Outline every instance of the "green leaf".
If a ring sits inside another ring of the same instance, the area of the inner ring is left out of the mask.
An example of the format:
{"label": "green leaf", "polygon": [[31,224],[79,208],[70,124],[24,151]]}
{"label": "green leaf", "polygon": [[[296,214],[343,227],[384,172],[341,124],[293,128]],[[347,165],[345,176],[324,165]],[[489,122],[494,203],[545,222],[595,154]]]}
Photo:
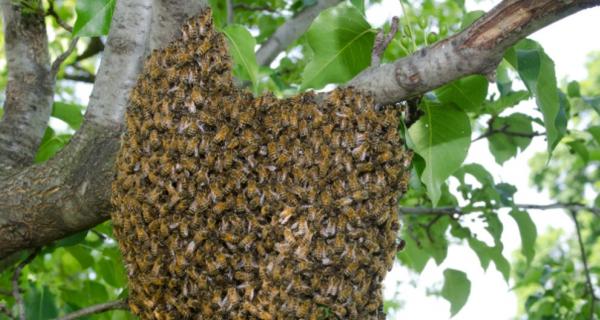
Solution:
{"label": "green leaf", "polygon": [[116,4],[116,0],[77,0],[76,7],[77,18],[73,27],[73,36],[88,37],[107,35],[109,31],[114,10]]}
{"label": "green leaf", "polygon": [[40,291],[35,285],[31,284],[25,294],[25,303],[26,319],[31,320],[40,320],[53,319],[58,316],[58,310],[55,304],[55,298],[54,296],[47,286],[43,286]]}
{"label": "green leaf", "polygon": [[506,133],[502,132],[496,133],[488,137],[489,143],[489,148],[495,159],[498,164],[502,165],[504,162],[513,157],[520,151],[524,151],[529,145],[531,141],[532,137],[520,136],[515,134],[520,134],[529,135],[533,134],[532,119],[527,115],[520,113],[514,113],[506,117],[496,117],[492,125],[492,129],[500,131],[505,130]]}
{"label": "green leaf", "polygon": [[254,49],[256,45],[256,41],[244,26],[238,25],[228,25],[223,31],[228,41],[230,50],[235,64],[240,67],[242,71],[241,76],[252,82],[255,92],[258,85],[258,66]]}
{"label": "green leaf", "polygon": [[456,315],[460,311],[467,301],[470,294],[471,284],[465,272],[449,268],[444,271],[444,285],[441,292],[441,296],[451,303],[451,316]]}
{"label": "green leaf", "polygon": [[521,78],[531,93],[535,96],[537,105],[542,113],[546,130],[547,140],[547,147],[549,156],[566,132],[566,123],[556,122],[560,112],[559,92],[557,85],[554,64],[552,60],[536,42],[526,39],[517,44],[515,53],[516,57],[516,62],[513,57],[511,63],[517,69]]}
{"label": "green leaf", "polygon": [[471,129],[469,119],[465,112],[451,106],[443,106],[424,103],[425,114],[407,131],[414,145],[413,150],[424,159],[426,165],[421,175],[421,179],[427,187],[427,192],[434,206],[436,206],[441,196],[441,187],[444,182],[454,171],[460,167],[466,157],[470,144]]}
{"label": "green leaf", "polygon": [[372,49],[375,35],[375,31],[366,20],[362,13],[354,6],[347,3],[343,3],[335,7],[323,11],[314,21],[306,33],[307,42],[314,53],[314,57],[304,69],[301,90],[309,88],[319,89],[330,83],[342,83],[348,81],[361,71],[370,65]]}
{"label": "green leaf", "polygon": [[492,175],[481,165],[476,163],[470,163],[472,164],[467,164],[458,169],[454,174],[463,184],[464,182],[464,175],[469,174],[476,178],[482,185],[494,185],[494,179]]}
{"label": "green leaf", "polygon": [[65,122],[72,128],[76,130],[79,129],[83,121],[83,116],[81,112],[81,108],[79,105],[66,103],[62,102],[55,102],[53,105],[52,116],[61,120]]}
{"label": "green leaf", "polygon": [[227,2],[222,0],[208,0],[212,13],[213,18],[218,29],[221,30],[226,25],[227,21]]}
{"label": "green leaf", "polygon": [[592,136],[596,142],[596,143],[600,145],[600,126],[591,126],[593,127],[589,127],[587,130]]}
{"label": "green leaf", "polygon": [[570,148],[572,153],[576,153],[584,162],[584,163],[588,163],[590,159],[590,155],[588,149],[587,149],[583,140],[578,139],[576,140],[570,141],[566,143],[569,147]]}
{"label": "green leaf", "polygon": [[471,248],[477,255],[480,261],[480,263],[484,271],[488,269],[490,263],[494,248],[489,246],[484,242],[477,239],[473,237],[468,238],[468,243]]}
{"label": "green leaf", "polygon": [[350,0],[350,1],[364,16],[365,10],[365,0]]}
{"label": "green leaf", "polygon": [[66,144],[70,139],[71,135],[58,135],[60,136],[55,136],[51,138],[41,145],[37,153],[35,158],[35,162],[38,163],[45,162],[53,156],[66,145]]}
{"label": "green leaf", "polygon": [[94,265],[94,259],[91,254],[91,252],[87,249],[79,245],[75,245],[77,246],[73,246],[65,248],[79,263],[82,269],[86,269]]}
{"label": "green leaf", "polygon": [[499,114],[506,109],[514,106],[525,100],[530,98],[528,91],[511,91],[501,96],[498,100],[485,104],[484,109],[486,112],[495,115]]}
{"label": "green leaf", "polygon": [[578,82],[576,81],[572,81],[568,83],[567,88],[567,93],[569,97],[581,97],[580,88],[580,86]]}
{"label": "green leaf", "polygon": [[520,234],[521,240],[521,250],[523,255],[527,260],[527,264],[530,265],[535,255],[535,245],[537,237],[537,229],[535,224],[528,213],[520,210],[514,209],[508,214],[514,219],[518,226]]}
{"label": "green leaf", "polygon": [[485,11],[479,10],[475,10],[477,11],[471,11],[466,13],[463,18],[462,21],[461,25],[461,29],[463,29],[469,26],[475,21],[485,14]]}
{"label": "green leaf", "polygon": [[487,94],[488,86],[488,82],[485,77],[478,75],[471,76],[468,76],[452,82],[435,91],[437,96],[440,101],[446,104],[454,103],[455,104],[462,109],[468,112],[476,112],[481,108]]}
{"label": "green leaf", "polygon": [[411,238],[406,238],[406,243],[405,247],[402,251],[397,254],[398,259],[403,263],[401,264],[419,273],[423,271],[428,261],[430,260],[431,256],[417,246],[417,243]]}
{"label": "green leaf", "polygon": [[60,247],[64,247],[71,246],[78,244],[85,240],[86,237],[88,233],[88,230],[83,230],[85,231],[82,231],[62,239],[56,242],[56,246]]}

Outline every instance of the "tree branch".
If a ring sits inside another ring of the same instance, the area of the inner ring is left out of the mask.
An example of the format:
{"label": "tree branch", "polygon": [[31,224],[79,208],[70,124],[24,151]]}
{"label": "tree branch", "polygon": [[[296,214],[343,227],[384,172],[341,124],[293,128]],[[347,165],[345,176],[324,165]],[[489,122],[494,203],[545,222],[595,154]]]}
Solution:
{"label": "tree branch", "polygon": [[412,96],[422,94],[461,77],[474,74],[482,74],[488,76],[493,74],[507,49],[526,36],[554,22],[579,11],[600,4],[600,0],[558,1],[551,0],[505,0],[460,33],[414,53],[413,55],[397,60],[393,63],[370,67],[349,82],[348,86],[373,94],[376,102],[384,104],[397,102]]}
{"label": "tree branch", "polygon": [[91,315],[113,310],[129,310],[126,300],[116,300],[116,301],[100,304],[88,307],[74,312],[67,315],[63,317],[58,318],[55,320],[72,320]]}
{"label": "tree branch", "polygon": [[18,264],[14,272],[12,279],[12,283],[13,289],[12,287],[13,296],[15,300],[15,304],[17,305],[18,315],[19,320],[26,320],[25,307],[20,288],[19,281],[21,273],[23,268],[27,265],[35,258],[39,251],[39,249],[35,249],[28,257]]}
{"label": "tree branch", "polygon": [[72,33],[73,29],[72,26],[68,25],[64,20],[62,20],[55,10],[54,5],[54,0],[48,0],[49,4],[49,7],[46,13],[46,15],[51,16],[54,18],[58,25],[59,25],[64,29],[69,32]]}
{"label": "tree branch", "polygon": [[0,171],[12,168],[21,168],[29,165],[33,162],[35,155],[44,133],[51,111],[53,100],[53,84],[50,73],[50,59],[48,49],[48,42],[43,13],[33,12],[23,13],[21,7],[14,4],[9,0],[1,0],[0,5],[3,11],[5,35],[5,48],[8,70],[8,81],[4,109],[5,113],[0,125]]}
{"label": "tree branch", "polygon": [[385,51],[394,37],[398,31],[399,22],[399,18],[396,16],[394,16],[391,23],[390,30],[386,36],[383,29],[380,30],[377,35],[374,42],[374,47],[372,53],[371,62],[371,66],[378,66]]}
{"label": "tree branch", "polygon": [[108,37],[107,46],[99,70],[96,83],[85,117],[85,122],[69,144],[56,157],[41,165],[36,165],[0,176],[0,228],[0,260],[20,250],[40,246],[93,226],[109,218],[110,209],[110,186],[114,172],[113,165],[119,142],[127,99],[140,71],[151,18],[151,0],[129,0],[117,2],[113,18],[113,26]]}
{"label": "tree branch", "polygon": [[63,79],[81,82],[93,84],[95,81],[96,76],[90,73],[84,74],[76,74],[66,73],[63,75]]}
{"label": "tree branch", "polygon": [[76,38],[73,38],[67,50],[57,57],[55,61],[52,64],[50,73],[51,79],[55,80],[61,65],[75,49],[77,44],[79,40],[79,37],[74,37]]}
{"label": "tree branch", "polygon": [[322,11],[339,3],[342,0],[319,0],[317,4],[308,7],[301,12],[299,14],[282,25],[277,30],[269,39],[264,42],[256,53],[257,61],[259,65],[269,65],[277,56],[280,52],[284,50],[301,35],[306,31],[312,22],[318,15]]}
{"label": "tree branch", "polygon": [[161,47],[167,44],[173,40],[181,36],[180,31],[181,25],[189,18],[199,13],[201,9],[207,5],[206,0],[196,0],[192,1],[186,0],[153,0],[153,6],[152,29],[149,41],[149,50],[153,50]]}
{"label": "tree branch", "polygon": [[250,11],[261,11],[274,12],[278,11],[274,9],[267,5],[261,5],[263,6],[257,5],[257,6],[245,4],[246,3],[238,3],[233,6],[233,9],[240,9]]}
{"label": "tree branch", "polygon": [[579,248],[585,275],[586,279],[586,283],[590,300],[590,320],[595,320],[595,303],[598,299],[595,295],[594,291],[594,287],[590,276],[590,272],[588,264],[587,257],[585,250],[581,233],[581,227],[579,222],[577,219],[576,210],[571,210],[570,213],[574,221]]}
{"label": "tree branch", "polygon": [[[498,207],[470,207],[466,208],[456,207],[442,207],[432,208],[424,207],[400,208],[400,212],[404,214],[423,215],[453,215],[451,216],[461,215],[493,209],[512,208],[511,206],[500,206]],[[522,209],[543,210],[558,209],[582,211],[589,211],[600,217],[600,208],[590,207],[577,203],[556,203],[552,204],[541,205],[537,204],[515,204],[514,207]]]}

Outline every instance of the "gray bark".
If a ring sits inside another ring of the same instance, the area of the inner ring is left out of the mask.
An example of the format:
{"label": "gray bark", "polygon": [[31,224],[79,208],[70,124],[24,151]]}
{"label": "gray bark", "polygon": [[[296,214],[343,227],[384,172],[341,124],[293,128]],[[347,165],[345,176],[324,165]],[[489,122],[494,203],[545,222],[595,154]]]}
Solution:
{"label": "gray bark", "polygon": [[576,12],[600,4],[600,0],[574,0],[566,1],[544,0],[529,1],[521,0],[505,0],[462,32],[419,51],[408,57],[386,64],[366,69],[347,84],[360,90],[372,93],[377,101],[382,104],[397,102],[413,96],[419,95],[467,75],[478,74],[486,75],[490,79],[494,79],[494,73],[506,49],[533,32]]}
{"label": "gray bark", "polygon": [[320,12],[341,2],[341,0],[320,0],[318,3],[305,9],[296,16],[285,23],[266,41],[260,47],[256,54],[258,65],[269,65],[277,56],[281,52],[287,48],[306,31],[311,24],[313,20],[317,17]]}
{"label": "gray bark", "polygon": [[144,51],[144,43],[149,29],[148,25],[151,20],[151,0],[117,1],[113,23],[104,55],[98,74],[97,84],[92,95],[83,126],[70,143],[54,158],[42,165],[34,165],[23,170],[10,173],[0,179],[0,231],[0,260],[19,250],[40,246],[82,230],[87,229],[107,219],[111,209],[109,200],[115,155],[118,149],[124,113],[129,92],[139,73]]}
{"label": "gray bark", "polygon": [[149,45],[149,49],[152,50],[162,47],[180,36],[180,27],[184,21],[198,13],[201,9],[207,5],[206,0],[153,0],[153,19]]}
{"label": "gray bark", "polygon": [[0,123],[0,171],[16,168],[26,167],[32,163],[44,133],[51,112],[53,100],[53,83],[50,72],[50,59],[48,49],[48,43],[43,13],[36,12],[26,13],[21,12],[21,8],[8,0],[1,0],[0,6],[3,11],[6,56],[8,69],[8,79],[3,119]]}

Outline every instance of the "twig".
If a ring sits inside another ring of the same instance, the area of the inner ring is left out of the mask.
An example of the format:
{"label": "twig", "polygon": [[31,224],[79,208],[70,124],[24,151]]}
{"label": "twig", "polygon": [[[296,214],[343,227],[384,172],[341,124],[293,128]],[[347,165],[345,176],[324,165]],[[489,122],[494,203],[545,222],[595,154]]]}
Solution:
{"label": "twig", "polygon": [[66,74],[66,73],[63,75],[63,79],[88,83],[94,83],[96,78],[94,77],[96,76],[90,73],[86,74]]}
{"label": "twig", "polygon": [[53,80],[55,79],[57,75],[61,65],[75,49],[78,41],[80,37],[77,37],[73,38],[67,50],[57,57],[55,61],[52,63],[50,75]]}
{"label": "twig", "polygon": [[19,281],[20,276],[23,268],[31,262],[35,258],[38,253],[40,249],[36,248],[28,257],[18,264],[14,272],[12,279],[12,287],[13,285],[12,291],[14,299],[18,309],[18,320],[26,320],[25,316],[25,308],[23,298],[20,290]]}
{"label": "twig", "polygon": [[241,9],[249,11],[260,11],[275,12],[278,11],[266,5],[260,6],[253,6],[243,3],[238,3],[233,6],[233,9]]}
{"label": "twig", "polygon": [[54,7],[54,2],[53,0],[49,0],[49,7],[46,13],[47,16],[52,16],[59,25],[67,31],[72,33],[73,29],[72,27],[62,20],[55,10]]}
{"label": "twig", "polygon": [[593,284],[591,280],[589,266],[588,267],[587,257],[584,246],[581,233],[581,227],[577,219],[575,210],[571,210],[570,213],[574,221],[576,232],[578,242],[586,280],[590,301],[590,320],[595,320],[595,302],[599,299],[595,296]]}
{"label": "twig", "polygon": [[0,303],[0,314],[5,314],[8,318],[9,319],[14,319],[14,318],[11,312],[8,308],[6,304],[2,303]]}
{"label": "twig", "polygon": [[[446,207],[430,208],[424,207],[404,208],[400,208],[401,213],[405,214],[444,215],[463,215],[475,212],[480,212],[485,210],[507,208],[511,208],[511,206],[501,206],[499,207],[472,207],[468,208],[454,207]],[[578,211],[583,210],[591,212],[600,217],[600,208],[590,207],[577,203],[555,203],[553,204],[540,205],[536,204],[514,204],[514,207],[522,209],[547,210],[552,209],[559,209],[574,210]]]}
{"label": "twig", "polygon": [[12,294],[12,291],[4,289],[0,289],[0,295],[9,296],[13,295]]}
{"label": "twig", "polygon": [[372,50],[371,66],[379,66],[383,54],[398,31],[399,19],[397,16],[393,16],[391,24],[390,29],[386,37],[382,28],[376,36],[374,43],[373,52]]}
{"label": "twig", "polygon": [[92,306],[76,311],[65,316],[55,320],[71,320],[86,316],[100,313],[113,310],[127,310],[128,308],[127,302],[124,300],[118,300],[110,302],[96,305]]}
{"label": "twig", "polygon": [[546,134],[542,132],[533,131],[535,132],[519,132],[507,130],[510,126],[507,124],[500,128],[501,129],[496,129],[490,128],[484,133],[478,137],[471,141],[475,142],[482,139],[487,138],[493,135],[500,133],[504,134],[508,136],[520,137],[531,138],[538,136],[543,136]]}
{"label": "twig", "polygon": [[234,9],[233,0],[228,0],[226,1],[227,19],[227,24],[229,25],[233,23],[234,19]]}

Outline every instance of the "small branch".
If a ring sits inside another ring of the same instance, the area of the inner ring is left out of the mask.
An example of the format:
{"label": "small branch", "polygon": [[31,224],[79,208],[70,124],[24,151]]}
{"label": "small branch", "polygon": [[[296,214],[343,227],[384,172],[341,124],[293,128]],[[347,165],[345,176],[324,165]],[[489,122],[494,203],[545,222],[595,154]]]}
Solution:
{"label": "small branch", "polygon": [[49,7],[46,13],[47,16],[52,16],[55,20],[62,28],[71,33],[72,33],[73,29],[73,28],[64,21],[57,13],[54,8],[54,1],[52,0],[48,0],[49,3]]}
{"label": "small branch", "polygon": [[315,4],[305,8],[305,9],[279,27],[275,33],[267,40],[262,44],[256,54],[258,64],[260,65],[267,66],[276,58],[278,54],[284,50],[306,31],[310,25],[320,12],[341,2],[341,0],[320,0]]}
{"label": "small branch", "polygon": [[95,75],[91,74],[65,74],[63,75],[63,79],[68,80],[81,82],[93,84],[95,81]]}
{"label": "small branch", "polygon": [[228,0],[226,1],[227,15],[227,24],[229,25],[233,23],[234,21],[234,9],[233,0]]}
{"label": "small branch", "polygon": [[55,80],[61,65],[69,56],[75,49],[78,41],[80,37],[77,37],[73,38],[67,50],[57,57],[55,61],[52,64],[50,74],[51,79]]}
{"label": "small branch", "polygon": [[238,3],[233,6],[233,9],[240,9],[250,11],[262,11],[273,12],[277,12],[277,10],[272,8],[268,5],[258,6],[249,5],[244,3]]}
{"label": "small branch", "polygon": [[505,124],[500,128],[494,128],[494,123],[497,118],[493,117],[488,120],[488,126],[487,130],[483,134],[476,138],[470,142],[475,142],[494,135],[499,133],[504,134],[508,136],[528,138],[531,138],[539,136],[543,136],[546,134],[542,132],[521,132],[513,131],[509,130],[511,124]]}
{"label": "small branch", "polygon": [[508,136],[528,138],[533,138],[539,136],[544,136],[547,134],[543,132],[539,132],[535,131],[530,133],[526,132],[519,132],[507,130],[508,126],[504,127],[499,129],[492,129],[487,131],[478,137],[472,140],[471,142],[475,142],[494,135],[500,133]]}
{"label": "small branch", "polygon": [[[485,210],[507,208],[513,208],[510,206],[503,206],[501,207],[473,207],[469,208],[453,207],[444,207],[430,208],[424,207],[404,208],[400,208],[401,213],[405,214],[426,215],[450,215],[452,216],[463,215],[476,212],[480,212]],[[514,207],[522,209],[543,210],[557,209],[574,210],[578,211],[582,210],[591,212],[600,217],[600,208],[590,207],[586,207],[585,205],[577,203],[555,203],[553,204],[542,205],[534,204],[515,204]]]}
{"label": "small branch", "polygon": [[126,300],[116,300],[116,301],[100,304],[92,306],[76,311],[65,316],[55,320],[70,320],[77,319],[82,317],[100,313],[113,310],[129,310]]}
{"label": "small branch", "polygon": [[581,233],[581,228],[580,224],[577,219],[576,210],[571,210],[570,213],[574,221],[579,248],[584,270],[588,292],[590,300],[590,320],[595,320],[595,302],[599,299],[595,296],[594,289],[591,278],[587,258]]}
{"label": "small branch", "polygon": [[0,303],[0,314],[4,314],[11,320],[15,319],[6,304],[2,303]]}
{"label": "small branch", "polygon": [[12,294],[12,291],[4,289],[0,289],[0,295],[9,296],[13,295]]}
{"label": "small branch", "polygon": [[36,248],[27,258],[18,264],[14,272],[12,279],[12,287],[13,285],[12,291],[14,299],[18,309],[18,316],[19,320],[26,320],[25,308],[24,303],[19,284],[19,279],[23,268],[31,262],[35,258],[39,251],[39,248]]}
{"label": "small branch", "polygon": [[391,24],[390,29],[386,37],[383,28],[379,31],[375,39],[373,51],[372,50],[371,66],[378,66],[385,51],[394,37],[398,31],[399,19],[397,16],[393,16]]}

